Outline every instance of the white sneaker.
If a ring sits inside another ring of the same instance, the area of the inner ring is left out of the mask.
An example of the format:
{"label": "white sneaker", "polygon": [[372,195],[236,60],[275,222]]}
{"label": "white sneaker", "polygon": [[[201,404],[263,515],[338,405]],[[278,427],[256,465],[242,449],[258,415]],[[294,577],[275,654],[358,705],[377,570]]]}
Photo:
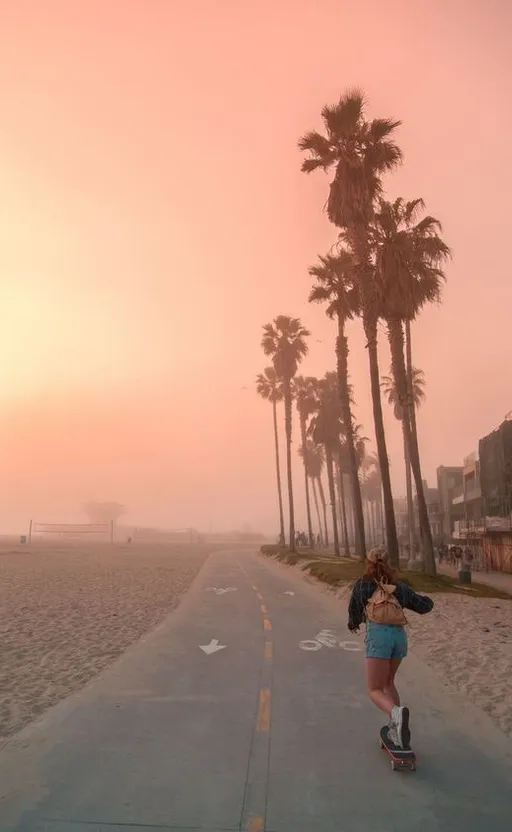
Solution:
{"label": "white sneaker", "polygon": [[394,746],[399,747],[399,740],[396,727],[393,722],[390,722],[388,729],[388,739]]}
{"label": "white sneaker", "polygon": [[410,748],[409,708],[405,707],[399,706],[394,706],[391,715],[396,731],[398,741],[397,745],[402,748]]}

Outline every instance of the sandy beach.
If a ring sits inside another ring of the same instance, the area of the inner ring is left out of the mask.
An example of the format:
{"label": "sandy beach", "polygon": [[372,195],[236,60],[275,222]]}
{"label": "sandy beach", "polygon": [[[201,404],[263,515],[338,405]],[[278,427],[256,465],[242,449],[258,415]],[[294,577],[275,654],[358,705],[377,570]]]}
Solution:
{"label": "sandy beach", "polygon": [[[409,650],[427,663],[439,677],[440,685],[446,684],[463,693],[477,706],[487,712],[504,733],[512,740],[512,600],[505,600],[489,598],[473,598],[456,594],[436,593],[431,596],[435,603],[433,612],[423,617],[408,613]],[[347,585],[334,589],[294,566],[290,566],[274,561],[281,569],[293,569],[300,573],[304,580],[314,584],[324,591],[348,602],[351,587]]]}
{"label": "sandy beach", "polygon": [[468,696],[471,701],[489,714],[503,731],[512,739],[512,600],[477,598],[442,593],[433,595],[435,607],[431,614],[421,617],[410,614],[409,641],[412,650],[443,677],[451,685]]}
{"label": "sandy beach", "polygon": [[166,614],[176,607],[204,562],[209,550],[198,546],[172,546],[160,544],[140,544],[122,547],[100,544],[54,547],[47,543],[30,548],[1,545],[0,550],[0,741],[13,734],[56,702],[83,685],[114,661],[126,648],[159,623]]}

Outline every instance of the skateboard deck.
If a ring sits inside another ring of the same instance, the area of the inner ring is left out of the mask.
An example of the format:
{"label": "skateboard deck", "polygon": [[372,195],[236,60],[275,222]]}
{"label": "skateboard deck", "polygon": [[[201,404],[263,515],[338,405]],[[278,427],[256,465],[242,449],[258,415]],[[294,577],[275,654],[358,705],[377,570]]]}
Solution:
{"label": "skateboard deck", "polygon": [[380,742],[381,748],[385,750],[390,758],[392,770],[405,770],[416,771],[416,756],[414,752],[410,747],[402,748],[395,746],[389,739],[388,735],[389,727],[384,725],[380,732]]}

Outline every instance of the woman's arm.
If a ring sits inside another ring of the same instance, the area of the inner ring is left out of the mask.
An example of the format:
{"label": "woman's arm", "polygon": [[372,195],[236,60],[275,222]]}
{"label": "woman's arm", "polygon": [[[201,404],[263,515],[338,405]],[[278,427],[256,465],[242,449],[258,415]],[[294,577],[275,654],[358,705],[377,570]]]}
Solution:
{"label": "woman's arm", "polygon": [[402,606],[421,615],[430,612],[434,605],[434,601],[428,596],[415,593],[407,584],[402,584],[403,592],[403,601]]}
{"label": "woman's arm", "polygon": [[348,629],[353,632],[358,630],[364,619],[364,606],[361,588],[362,581],[359,578],[355,583],[352,591],[348,610],[349,616],[348,625]]}

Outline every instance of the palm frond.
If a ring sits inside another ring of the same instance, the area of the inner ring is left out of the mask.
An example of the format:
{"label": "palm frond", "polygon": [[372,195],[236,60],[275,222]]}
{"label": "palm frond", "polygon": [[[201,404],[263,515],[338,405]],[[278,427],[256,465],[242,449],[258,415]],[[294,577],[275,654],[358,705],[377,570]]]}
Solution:
{"label": "palm frond", "polygon": [[401,126],[402,122],[399,120],[395,120],[388,118],[375,118],[368,124],[368,135],[371,141],[376,143],[381,142],[393,134],[397,128]]}
{"label": "palm frond", "polygon": [[353,132],[356,130],[364,112],[365,104],[365,97],[363,91],[357,88],[345,91],[336,104],[324,106],[321,113],[323,121],[330,136],[335,137],[344,136]]}
{"label": "palm frond", "polygon": [[310,173],[320,168],[325,169],[325,162],[322,160],[314,158],[310,158],[302,161],[301,166],[301,171],[305,173]]}
{"label": "palm frond", "polygon": [[329,287],[320,285],[312,286],[308,299],[309,303],[323,303],[331,300],[332,296],[332,292]]}
{"label": "palm frond", "polygon": [[[423,198],[417,198],[410,201],[403,205],[403,220],[406,226],[412,226],[416,221],[416,219],[421,212],[425,210],[425,204]],[[423,220],[420,225],[425,221]]]}
{"label": "palm frond", "polygon": [[328,139],[317,131],[311,131],[304,134],[298,141],[298,148],[302,151],[306,151],[312,153],[315,158],[322,158],[330,154],[331,148]]}
{"label": "palm frond", "polygon": [[365,151],[365,166],[370,170],[380,175],[391,171],[403,162],[403,154],[398,144],[393,141],[383,141],[368,145]]}

